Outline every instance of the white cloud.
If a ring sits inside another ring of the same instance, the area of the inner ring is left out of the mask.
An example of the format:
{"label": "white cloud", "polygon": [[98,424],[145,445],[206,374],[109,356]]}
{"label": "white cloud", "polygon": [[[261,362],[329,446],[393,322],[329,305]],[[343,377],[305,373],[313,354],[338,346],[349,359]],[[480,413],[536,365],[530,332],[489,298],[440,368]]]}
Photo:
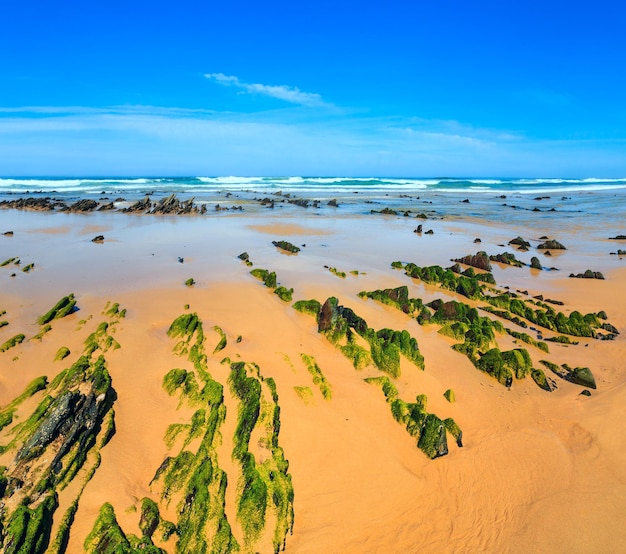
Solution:
{"label": "white cloud", "polygon": [[626,172],[623,141],[538,141],[497,131],[470,127],[454,122],[344,115],[320,110],[302,110],[294,120],[293,109],[247,114],[148,106],[119,106],[100,108],[40,106],[0,109],[0,175],[111,175],[171,175],[340,175],[409,176],[448,175],[551,176],[599,174],[621,176]]}
{"label": "white cloud", "polygon": [[237,76],[229,76],[222,73],[207,73],[204,77],[224,86],[233,86],[252,94],[258,94],[282,100],[294,104],[310,107],[315,107],[330,106],[322,98],[319,94],[306,92],[302,91],[296,87],[292,87],[284,85],[270,85],[242,82]]}

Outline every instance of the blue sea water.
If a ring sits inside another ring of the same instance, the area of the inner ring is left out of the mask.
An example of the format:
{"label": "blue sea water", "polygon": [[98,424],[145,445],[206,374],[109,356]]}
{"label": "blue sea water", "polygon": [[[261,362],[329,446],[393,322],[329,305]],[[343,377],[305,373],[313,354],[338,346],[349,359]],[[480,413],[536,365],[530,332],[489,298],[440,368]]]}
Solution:
{"label": "blue sea water", "polygon": [[318,215],[334,215],[338,209],[328,206],[329,200],[336,199],[341,213],[363,214],[386,207],[411,214],[424,213],[429,217],[467,217],[523,224],[537,220],[538,214],[547,220],[567,219],[576,224],[592,223],[623,227],[626,216],[626,179],[605,179],[597,178],[575,179],[447,178],[311,177],[290,176],[278,177],[208,177],[193,177],[91,178],[0,178],[0,200],[9,200],[24,196],[49,196],[69,203],[82,198],[106,199],[122,206],[148,195],[155,200],[173,193],[182,199],[194,198],[195,203],[206,204],[208,209],[218,205],[225,207],[241,206],[245,212],[261,210],[259,200],[265,197],[275,199],[275,207],[285,211],[297,211],[303,209],[288,202],[295,197],[318,202]]}

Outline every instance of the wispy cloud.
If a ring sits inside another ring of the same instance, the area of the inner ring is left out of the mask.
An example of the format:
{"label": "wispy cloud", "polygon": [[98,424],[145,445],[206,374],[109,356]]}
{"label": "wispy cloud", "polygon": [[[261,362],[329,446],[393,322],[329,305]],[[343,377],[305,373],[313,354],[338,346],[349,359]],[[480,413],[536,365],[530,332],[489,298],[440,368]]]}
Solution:
{"label": "wispy cloud", "polygon": [[298,105],[309,107],[317,107],[330,106],[319,94],[306,92],[302,91],[298,88],[284,85],[270,85],[254,83],[248,83],[241,81],[238,77],[226,75],[222,73],[206,73],[205,77],[223,86],[232,86],[251,94],[258,94],[274,98]]}
{"label": "wispy cloud", "polygon": [[330,111],[302,109],[311,116],[292,118],[293,109],[247,114],[155,106],[71,107],[36,107],[0,108],[0,175],[66,174],[152,174],[361,175],[405,176],[410,175],[476,175],[555,176],[597,173],[622,176],[626,167],[623,141],[540,141],[494,129],[475,128],[459,122],[395,117],[348,116]]}

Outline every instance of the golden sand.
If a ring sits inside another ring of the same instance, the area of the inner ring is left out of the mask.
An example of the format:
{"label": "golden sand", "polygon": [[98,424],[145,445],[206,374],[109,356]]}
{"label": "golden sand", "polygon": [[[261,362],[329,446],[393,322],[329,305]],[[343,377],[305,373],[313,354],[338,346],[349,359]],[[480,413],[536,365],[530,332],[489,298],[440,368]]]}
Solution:
{"label": "golden sand", "polygon": [[[344,219],[308,225],[305,219],[286,221],[268,216],[252,223],[244,217],[208,219],[157,218],[94,214],[91,222],[56,216],[21,213],[11,239],[0,238],[0,260],[17,255],[36,268],[27,274],[12,266],[0,268],[0,309],[10,324],[0,330],[0,342],[21,331],[29,338],[39,330],[35,320],[65,294],[75,293],[80,310],[57,321],[41,341],[27,341],[0,355],[0,405],[7,405],[34,378],[44,374],[50,380],[69,363],[51,361],[61,344],[79,353],[86,335],[101,321],[104,304],[112,300],[128,311],[113,335],[122,347],[107,354],[108,369],[117,395],[115,410],[116,434],[102,450],[102,462],[81,497],[67,552],[80,552],[104,501],[112,504],[122,530],[139,535],[137,508],[142,497],[159,498],[150,482],[169,450],[162,439],[169,424],[186,422],[193,411],[163,391],[162,379],[169,370],[189,363],[172,355],[172,342],[165,333],[173,320],[184,312],[196,312],[203,322],[209,353],[220,338],[212,326],[219,326],[229,339],[226,349],[208,358],[212,377],[225,384],[229,368],[219,362],[224,357],[257,363],[263,375],[276,381],[280,407],[280,443],[287,457],[295,491],[293,535],[287,535],[286,552],[618,552],[626,550],[626,532],[620,522],[626,510],[626,437],[622,417],[626,400],[626,266],[608,253],[613,245],[575,245],[549,261],[561,271],[532,272],[527,268],[495,267],[497,283],[562,300],[564,311],[605,312],[621,332],[615,341],[580,340],[579,346],[550,345],[552,361],[591,368],[598,386],[591,397],[580,396],[581,387],[561,380],[551,394],[541,390],[528,378],[507,389],[449,347],[455,342],[388,306],[359,298],[358,291],[409,285],[411,297],[467,299],[416,282],[388,266],[394,260],[449,266],[450,259],[483,250],[493,254],[512,249],[498,246],[524,231],[500,226],[478,227],[471,223],[433,222],[434,236],[416,236],[409,221],[385,218]],[[294,289],[294,300],[335,296],[376,328],[406,329],[417,340],[425,361],[424,373],[403,359],[401,376],[394,382],[401,397],[410,402],[418,394],[428,395],[428,410],[442,418],[453,417],[463,431],[463,449],[449,441],[449,455],[431,461],[416,447],[415,440],[393,418],[380,390],[362,379],[381,374],[372,366],[358,371],[319,333],[312,317],[295,311],[253,277],[236,255],[246,250],[255,266],[276,271],[279,283]],[[314,356],[333,389],[332,400],[324,400],[301,359],[302,353]],[[235,419],[226,417],[219,463],[228,474],[235,462],[229,456]],[[306,245],[297,256],[284,256],[270,242],[283,239],[300,244],[306,235]],[[237,536],[235,483],[228,483],[226,514]],[[569,279],[568,274],[590,268],[605,273],[605,281]],[[53,537],[73,492],[69,487],[54,518]],[[314,397],[306,404],[293,388],[308,385]],[[176,505],[162,505],[162,516],[175,521]],[[454,389],[457,401],[451,405],[442,396],[445,389]],[[545,354],[527,345],[536,367]],[[104,244],[92,244],[89,234],[105,233]],[[175,539],[154,543],[173,553]],[[236,413],[236,403],[226,395],[227,413]],[[550,230],[554,236],[572,238],[570,230]],[[27,415],[37,403],[32,399],[19,412]],[[263,538],[258,551],[271,551],[271,543]],[[328,271],[331,266],[347,274],[343,279]],[[192,288],[183,284],[190,276],[198,283]],[[0,458],[0,464],[10,465],[9,453]],[[502,344],[521,347],[505,336]],[[472,243],[480,231],[481,245]]]}

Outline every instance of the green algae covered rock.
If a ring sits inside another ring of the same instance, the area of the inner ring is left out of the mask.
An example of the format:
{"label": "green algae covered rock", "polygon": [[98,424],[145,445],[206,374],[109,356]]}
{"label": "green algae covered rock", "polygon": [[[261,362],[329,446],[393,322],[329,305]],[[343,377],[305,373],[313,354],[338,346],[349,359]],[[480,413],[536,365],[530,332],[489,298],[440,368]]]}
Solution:
{"label": "green algae covered rock", "polygon": [[444,392],[444,396],[448,402],[453,403],[455,402],[455,394],[453,390],[451,389],[449,389]]}
{"label": "green algae covered rock", "polygon": [[92,530],[86,538],[83,546],[87,554],[118,554],[131,552],[131,547],[127,537],[119,525],[117,521],[113,507],[110,503],[105,503],[101,508]]}
{"label": "green algae covered rock", "polygon": [[536,368],[531,371],[531,377],[536,384],[542,389],[548,392],[552,392],[552,388],[544,373],[541,369]]}
{"label": "green algae covered rock", "polygon": [[0,347],[0,352],[5,352],[10,349],[22,343],[26,338],[24,334],[17,334],[3,343]]}
{"label": "green algae covered rock", "polygon": [[56,493],[47,496],[36,508],[29,508],[24,505],[18,506],[9,519],[4,530],[4,552],[8,554],[43,554],[46,550],[49,543],[52,524],[52,516],[58,505],[58,499]]}
{"label": "green algae covered rock", "polygon": [[297,254],[300,250],[300,248],[287,241],[282,240],[280,241],[272,241],[272,244],[278,248],[290,253]]}
{"label": "green algae covered rock", "polygon": [[446,434],[446,427],[443,421],[434,414],[428,414],[425,419],[421,435],[418,441],[418,447],[428,456],[432,459],[448,454]]}
{"label": "green algae covered rock", "polygon": [[577,367],[572,370],[571,375],[571,379],[573,383],[589,388],[596,389],[596,383],[593,375],[591,371],[588,367]]}
{"label": "green algae covered rock", "polygon": [[270,272],[265,269],[257,268],[250,271],[250,274],[259,279],[263,281],[266,287],[274,289],[277,285],[277,280],[275,272]]}
{"label": "green algae covered rock", "polygon": [[443,421],[446,429],[455,439],[459,447],[463,446],[462,442],[462,438],[463,434],[460,428],[452,418],[448,418]]}
{"label": "green algae covered rock", "polygon": [[487,373],[493,377],[508,388],[512,385],[513,377],[511,370],[505,362],[503,358],[502,353],[498,348],[492,348],[480,357],[476,364],[479,369]]}
{"label": "green algae covered rock", "polygon": [[322,306],[320,302],[314,299],[309,300],[299,300],[293,304],[293,308],[300,312],[309,314],[317,317],[320,312]]}
{"label": "green algae covered rock", "polygon": [[71,313],[75,310],[76,301],[73,294],[70,294],[60,299],[45,315],[44,313],[38,320],[39,325],[44,325],[55,319],[59,319]]}

